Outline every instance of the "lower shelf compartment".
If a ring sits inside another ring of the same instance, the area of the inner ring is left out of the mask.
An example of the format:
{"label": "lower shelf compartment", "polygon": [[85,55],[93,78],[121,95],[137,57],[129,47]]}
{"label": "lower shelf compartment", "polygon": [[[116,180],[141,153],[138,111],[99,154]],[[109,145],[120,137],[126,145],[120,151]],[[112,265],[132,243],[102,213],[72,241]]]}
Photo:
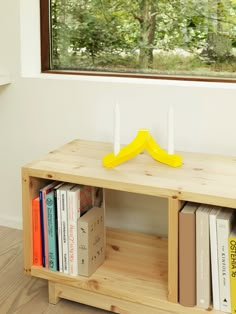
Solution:
{"label": "lower shelf compartment", "polygon": [[[55,303],[61,298],[67,299],[117,313],[126,314],[163,314],[173,312],[177,314],[202,313],[206,311],[196,307],[193,308],[183,307],[181,305],[169,302],[167,297],[168,291],[168,271],[167,267],[168,251],[168,242],[166,238],[108,228],[107,230],[106,249],[106,260],[90,278],[79,276],[74,277],[58,272],[54,272],[44,268],[35,266],[31,266],[31,275],[37,277],[48,280],[49,282],[49,298],[50,302]],[[213,310],[212,314],[221,313]]]}
{"label": "lower shelf compartment", "polygon": [[167,252],[168,245],[167,239],[154,236],[108,228],[106,242],[106,259],[102,266],[89,278],[80,276],[74,277],[58,272],[54,272],[41,267],[32,266],[31,271],[31,276],[39,277],[50,281],[77,288],[128,301],[154,307],[159,306],[161,300],[166,302],[168,290],[167,285]]}

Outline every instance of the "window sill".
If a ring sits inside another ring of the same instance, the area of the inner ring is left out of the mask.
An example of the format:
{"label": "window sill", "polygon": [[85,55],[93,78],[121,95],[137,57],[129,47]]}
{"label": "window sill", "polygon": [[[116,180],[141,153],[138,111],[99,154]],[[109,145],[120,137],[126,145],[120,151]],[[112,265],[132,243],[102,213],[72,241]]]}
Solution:
{"label": "window sill", "polygon": [[181,87],[191,87],[221,89],[231,89],[236,90],[236,83],[226,82],[214,82],[198,81],[176,80],[143,78],[127,77],[100,76],[92,75],[63,74],[53,73],[48,73],[39,73],[23,74],[22,78],[48,79],[53,80],[74,81],[89,82],[106,83],[123,84],[146,85],[166,86]]}

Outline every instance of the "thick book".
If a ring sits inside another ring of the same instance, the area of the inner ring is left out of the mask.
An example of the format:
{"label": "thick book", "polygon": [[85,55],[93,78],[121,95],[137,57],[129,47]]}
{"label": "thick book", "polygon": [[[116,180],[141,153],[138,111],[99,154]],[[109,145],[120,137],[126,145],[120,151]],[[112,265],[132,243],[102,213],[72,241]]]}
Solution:
{"label": "thick book", "polygon": [[220,298],[219,277],[218,256],[217,232],[216,219],[222,208],[220,207],[212,207],[212,209],[209,216],[210,238],[210,242],[211,262],[211,268],[212,288],[213,308],[216,310],[220,310]]}
{"label": "thick book", "polygon": [[71,189],[74,185],[75,184],[66,183],[61,186],[58,190],[60,194],[60,200],[61,218],[61,222],[62,242],[62,260],[63,272],[67,274],[69,273],[69,247],[68,226],[68,208],[67,191]]}
{"label": "thick book", "polygon": [[93,207],[78,220],[78,267],[79,275],[90,277],[103,262],[105,258],[105,235],[104,212],[104,207]]}
{"label": "thick book", "polygon": [[232,209],[224,208],[217,217],[217,228],[218,250],[218,259],[219,275],[220,297],[220,307],[221,311],[231,313],[231,307],[230,284],[229,267],[228,244],[228,238],[231,232],[234,216],[234,212]]}
{"label": "thick book", "polygon": [[196,212],[196,283],[197,291],[196,295],[197,301],[197,306],[201,308],[208,309],[211,304],[211,282],[210,259],[210,253],[209,216],[211,209],[208,205],[200,205]]}
{"label": "thick book", "polygon": [[195,228],[196,224],[196,211],[199,205],[199,204],[188,202],[184,207],[179,213],[179,303],[184,306],[191,307],[196,306],[196,232]]}
{"label": "thick book", "polygon": [[54,190],[52,190],[52,191],[46,194],[46,204],[47,216],[48,236],[48,261],[49,267],[47,267],[51,270],[56,271],[59,269],[58,264],[58,256],[57,237],[57,233],[56,210],[54,194]]}
{"label": "thick book", "polygon": [[78,240],[77,227],[77,222],[80,216],[87,211],[93,207],[93,189],[91,186],[81,185],[76,185],[67,191],[68,209],[68,224],[69,246],[69,274],[74,276],[78,276],[78,245],[77,238]]}
{"label": "thick book", "polygon": [[229,268],[230,282],[230,286],[231,304],[231,313],[234,314],[236,313],[236,268],[236,226],[235,226],[230,234],[229,238],[228,239],[228,246],[229,264]]}
{"label": "thick book", "polygon": [[42,256],[43,266],[47,268],[48,268],[48,232],[47,221],[46,202],[46,194],[48,193],[56,186],[57,182],[56,183],[55,181],[51,183],[42,188],[39,192],[40,202],[40,207],[41,225],[42,245]]}
{"label": "thick book", "polygon": [[32,201],[32,224],[33,244],[33,265],[40,266],[42,266],[42,247],[41,228],[40,208],[40,201],[39,197],[35,197]]}

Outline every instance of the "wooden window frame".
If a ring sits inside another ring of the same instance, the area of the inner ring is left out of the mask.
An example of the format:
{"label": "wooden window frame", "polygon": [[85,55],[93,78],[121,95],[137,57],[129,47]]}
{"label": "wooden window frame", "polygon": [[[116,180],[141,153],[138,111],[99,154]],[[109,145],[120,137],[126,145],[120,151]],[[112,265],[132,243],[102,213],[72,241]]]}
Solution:
{"label": "wooden window frame", "polygon": [[50,0],[40,0],[40,31],[41,53],[41,72],[43,73],[60,74],[77,75],[94,76],[99,77],[103,76],[108,77],[141,78],[146,79],[169,80],[185,81],[206,82],[234,83],[236,83],[236,78],[221,78],[186,76],[177,76],[159,75],[127,73],[111,72],[100,72],[69,70],[51,70],[50,52],[51,48],[50,32],[49,9]]}

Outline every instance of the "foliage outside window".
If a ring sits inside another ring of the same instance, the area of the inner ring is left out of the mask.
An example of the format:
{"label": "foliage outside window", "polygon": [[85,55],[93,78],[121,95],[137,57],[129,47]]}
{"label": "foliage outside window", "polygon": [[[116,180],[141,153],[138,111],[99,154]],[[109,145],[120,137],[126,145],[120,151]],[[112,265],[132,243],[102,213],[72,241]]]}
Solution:
{"label": "foliage outside window", "polygon": [[[236,75],[236,0],[96,0],[41,0],[41,5],[46,3],[49,17],[48,28],[49,43],[47,53],[50,53],[48,69],[54,70],[83,71],[95,73],[117,73],[156,76],[184,77],[230,79],[235,81]],[[44,45],[44,38],[41,44]]]}

